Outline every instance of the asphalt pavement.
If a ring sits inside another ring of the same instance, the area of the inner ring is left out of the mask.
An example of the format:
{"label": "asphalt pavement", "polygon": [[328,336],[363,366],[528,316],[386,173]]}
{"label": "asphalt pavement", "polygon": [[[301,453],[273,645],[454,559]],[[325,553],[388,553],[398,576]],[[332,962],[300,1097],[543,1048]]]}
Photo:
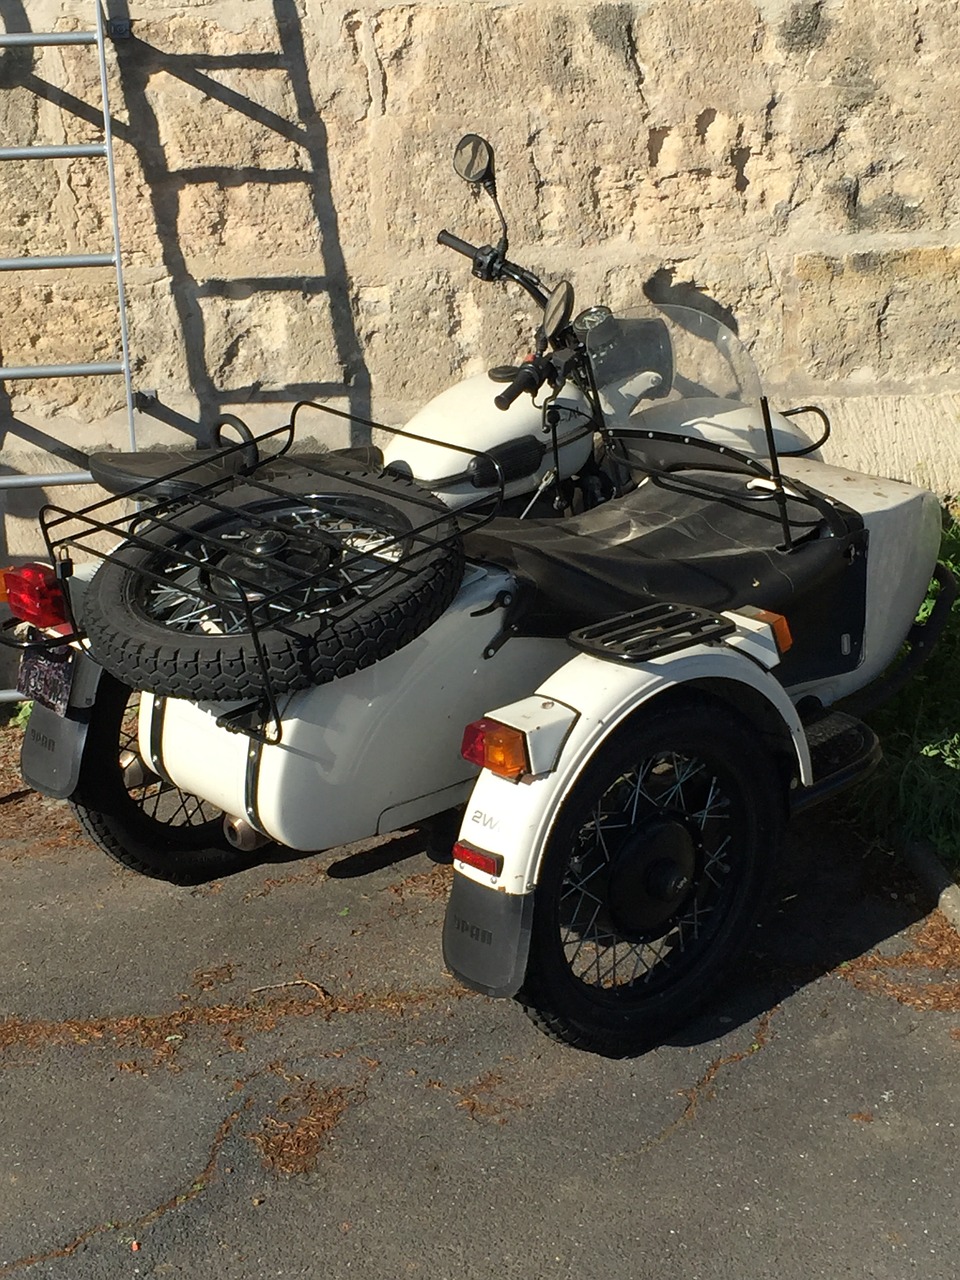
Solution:
{"label": "asphalt pavement", "polygon": [[24,792],[8,761],[0,782],[0,1186],[0,1277],[112,1280],[121,1277],[251,1278],[428,1277],[432,1280],[674,1280],[955,1277],[960,1262],[957,1195],[960,1051],[960,941],[917,884],[885,851],[865,849],[843,822],[814,815],[794,827],[775,902],[740,969],[708,1010],[669,1043],[634,1061],[607,1061],[552,1044],[514,1005],[466,993],[443,970],[439,936],[450,869],[429,859],[422,831],[256,868],[214,883],[183,890],[123,872],[81,837],[65,807]]}

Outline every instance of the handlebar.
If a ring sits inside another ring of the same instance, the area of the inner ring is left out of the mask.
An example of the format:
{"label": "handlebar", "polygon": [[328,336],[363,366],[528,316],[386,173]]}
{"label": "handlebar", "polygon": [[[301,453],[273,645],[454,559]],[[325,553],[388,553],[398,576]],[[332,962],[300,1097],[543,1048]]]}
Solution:
{"label": "handlebar", "polygon": [[547,379],[550,369],[550,360],[546,357],[539,356],[525,363],[519,368],[512,381],[505,390],[494,398],[494,403],[499,410],[506,411],[517,398],[526,391],[534,397]]}
{"label": "handlebar", "polygon": [[531,272],[507,260],[503,255],[503,249],[487,245],[477,248],[446,230],[440,230],[436,242],[472,259],[472,274],[481,280],[492,281],[507,278],[520,285],[541,308],[545,306],[547,300],[538,278]]}
{"label": "handlebar", "polygon": [[439,244],[451,248],[462,255],[474,259],[478,251],[474,246],[445,230],[441,230],[438,235],[437,240]]}

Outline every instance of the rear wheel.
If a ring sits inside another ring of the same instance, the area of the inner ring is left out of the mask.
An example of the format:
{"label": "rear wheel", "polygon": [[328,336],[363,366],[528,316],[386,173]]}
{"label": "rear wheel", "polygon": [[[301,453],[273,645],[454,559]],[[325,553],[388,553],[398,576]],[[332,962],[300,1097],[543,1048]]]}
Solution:
{"label": "rear wheel", "polygon": [[198,883],[243,868],[246,858],[229,845],[222,831],[223,812],[199,797],[183,792],[151,771],[139,754],[137,731],[140,695],[103,672],[91,717],[78,784],[70,802],[84,830],[97,846],[117,862],[140,874],[181,884]]}
{"label": "rear wheel", "polygon": [[747,725],[716,705],[687,703],[630,723],[600,750],[565,803],[547,847],[536,893],[528,970],[518,998],[537,1025],[558,1040],[608,1056],[629,1056],[650,1048],[691,1015],[717,985],[746,944],[757,917],[783,825],[784,791],[770,757],[757,747]]}

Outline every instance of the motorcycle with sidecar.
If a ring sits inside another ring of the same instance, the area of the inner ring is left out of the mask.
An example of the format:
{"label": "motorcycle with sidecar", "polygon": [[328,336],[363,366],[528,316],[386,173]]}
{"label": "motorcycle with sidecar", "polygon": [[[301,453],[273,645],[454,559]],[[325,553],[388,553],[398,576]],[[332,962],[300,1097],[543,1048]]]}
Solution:
{"label": "motorcycle with sidecar", "polygon": [[[454,155],[458,175],[490,195],[503,227],[499,244],[476,247],[444,231],[438,240],[469,258],[476,278],[519,284],[542,310],[534,354],[524,362],[465,379],[431,401],[400,430],[377,426],[373,445],[324,453],[297,450],[303,421],[338,411],[303,401],[286,425],[255,438],[234,418],[214,450],[92,456],[91,471],[112,496],[77,511],[49,504],[40,516],[50,560],[3,573],[12,619],[3,636],[22,649],[20,689],[36,702],[25,734],[21,770],[29,786],[67,801],[102,850],[135,871],[187,884],[265,858],[271,844],[309,852],[403,828],[464,805],[442,942],[447,966],[462,982],[490,995],[515,997],[543,1030],[567,1043],[608,1055],[636,1054],[661,1040],[721,982],[758,916],[788,817],[862,778],[879,760],[878,742],[857,712],[906,680],[936,638],[956,589],[937,559],[941,513],[931,492],[823,463],[819,450],[830,427],[819,409],[773,410],[743,346],[725,325],[701,311],[649,303],[621,315],[599,305],[577,312],[569,282],[547,292],[535,274],[510,262],[489,143],[467,134]],[[924,625],[915,620],[933,578],[938,597]],[[810,441],[796,419],[817,414],[822,436]]]}

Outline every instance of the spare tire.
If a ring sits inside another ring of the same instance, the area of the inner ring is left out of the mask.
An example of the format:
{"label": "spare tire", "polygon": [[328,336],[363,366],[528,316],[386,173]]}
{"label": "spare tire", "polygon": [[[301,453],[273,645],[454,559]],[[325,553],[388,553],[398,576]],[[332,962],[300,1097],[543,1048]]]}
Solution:
{"label": "spare tire", "polygon": [[93,576],[82,603],[82,621],[94,660],[128,687],[194,700],[247,700],[318,685],[352,673],[394,653],[426,630],[453,601],[463,573],[463,550],[456,521],[446,507],[405,478],[388,473],[319,474],[289,463],[213,496],[206,494],[189,503],[148,512]]}

